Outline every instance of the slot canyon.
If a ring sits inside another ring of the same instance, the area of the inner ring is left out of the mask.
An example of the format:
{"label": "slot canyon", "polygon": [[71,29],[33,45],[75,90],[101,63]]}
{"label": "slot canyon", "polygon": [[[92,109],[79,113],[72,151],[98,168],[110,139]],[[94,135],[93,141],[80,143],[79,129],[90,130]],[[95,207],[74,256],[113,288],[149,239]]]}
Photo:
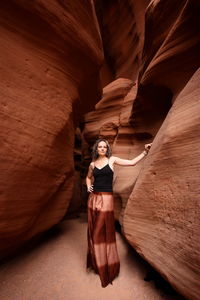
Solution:
{"label": "slot canyon", "polygon": [[[99,300],[111,297],[123,300],[200,300],[200,292],[200,104],[200,2],[195,0],[23,0],[0,0],[0,33],[0,87],[1,91],[0,102],[1,125],[0,138],[1,168],[0,185],[0,300]],[[115,166],[113,183],[114,209],[116,224],[116,236],[120,259],[121,271],[112,284],[103,289],[97,275],[86,272],[87,232],[87,204],[88,194],[85,180],[91,159],[92,146],[99,137],[109,141],[113,155],[125,159],[132,159],[144,150],[144,144],[153,143],[146,158],[134,166]],[[156,289],[153,281],[143,280],[150,269],[173,292],[166,294],[161,288]]]}

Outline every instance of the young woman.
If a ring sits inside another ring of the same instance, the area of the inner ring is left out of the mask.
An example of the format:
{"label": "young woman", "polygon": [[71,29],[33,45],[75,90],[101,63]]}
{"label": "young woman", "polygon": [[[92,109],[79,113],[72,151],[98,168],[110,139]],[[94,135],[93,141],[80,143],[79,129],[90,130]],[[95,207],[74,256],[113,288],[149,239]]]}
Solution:
{"label": "young woman", "polygon": [[111,150],[108,141],[104,139],[98,139],[93,147],[92,162],[90,163],[86,180],[87,189],[90,194],[88,200],[88,243],[87,264],[87,268],[93,269],[100,277],[102,287],[106,287],[110,283],[112,283],[113,279],[118,276],[120,267],[119,259],[116,244],[114,221],[113,196],[112,184],[113,178],[113,170],[114,164],[125,166],[132,166],[136,164],[146,156],[152,144],[146,144],[143,152],[132,160],[122,159],[117,157],[111,156]]}

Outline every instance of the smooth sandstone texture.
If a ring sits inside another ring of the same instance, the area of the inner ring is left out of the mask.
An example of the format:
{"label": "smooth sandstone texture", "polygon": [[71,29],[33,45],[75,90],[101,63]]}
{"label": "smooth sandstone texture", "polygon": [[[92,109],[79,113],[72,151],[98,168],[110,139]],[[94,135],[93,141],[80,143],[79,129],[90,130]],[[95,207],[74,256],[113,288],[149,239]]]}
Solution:
{"label": "smooth sandstone texture", "polygon": [[0,256],[7,254],[19,246],[26,240],[59,222],[65,213],[73,193],[74,179],[74,169],[73,152],[75,125],[84,112],[88,111],[101,95],[100,83],[98,73],[103,58],[99,31],[92,1],[73,1],[62,3],[55,0],[47,1],[22,1],[0,1],[0,11],[1,33],[0,37],[1,51],[0,75],[1,105],[1,129],[0,134],[1,146],[0,150],[1,164],[0,187],[1,198],[0,203]]}
{"label": "smooth sandstone texture", "polygon": [[150,0],[144,0],[137,1],[133,0],[111,1],[95,0],[96,11],[99,22],[105,53],[105,69],[102,70],[102,82],[105,82],[104,86],[108,84],[108,80],[111,76],[107,77],[109,72],[115,76],[113,80],[117,78],[128,78],[135,81],[138,75],[138,71],[140,67],[144,40],[145,16],[145,10]]}
{"label": "smooth sandstone texture", "polygon": [[[199,70],[190,81],[191,76],[200,65],[200,37],[199,33],[200,23],[199,17],[200,9],[199,3],[194,1],[176,1],[171,4],[161,0],[151,2],[146,11],[145,34],[145,39],[142,63],[138,80],[138,92],[133,104],[130,121],[136,133],[148,130],[155,137],[152,149],[144,164],[127,204],[124,214],[123,229],[126,237],[132,246],[162,274],[181,293],[186,297],[193,300],[199,299],[200,295],[199,282],[200,277],[199,270],[199,259],[200,255],[199,244],[199,221],[197,217],[199,213],[199,164],[198,153],[200,120],[199,115]],[[188,87],[184,88],[189,79]]]}
{"label": "smooth sandstone texture", "polygon": [[200,25],[199,17],[200,5],[199,1],[187,0],[182,1],[178,0],[170,1],[161,0],[159,1],[155,0],[151,2],[146,11],[145,18],[145,39],[141,65],[140,68],[139,81],[141,85],[152,87],[156,86],[167,87],[172,91],[174,95],[179,93],[197,69],[199,64],[200,48],[200,37],[199,33]]}
{"label": "smooth sandstone texture", "polygon": [[159,1],[152,1],[147,8],[145,16],[145,29],[144,46],[138,79],[138,91],[136,99],[133,104],[131,122],[136,131],[140,131],[151,128],[156,133],[160,127],[167,113],[177,96],[200,65],[200,34],[199,36],[200,22],[199,16],[200,10],[200,3],[197,1],[181,1],[177,0],[169,2],[161,0]]}
{"label": "smooth sandstone texture", "polygon": [[[103,90],[103,96],[102,98],[95,107],[95,111],[85,114],[85,127],[83,133],[85,139],[85,143],[83,143],[83,153],[84,161],[88,160],[88,164],[84,166],[87,168],[91,159],[90,151],[89,151],[96,139],[102,137],[108,140],[112,148],[112,155],[127,159],[131,159],[140,154],[144,149],[144,144],[153,136],[147,132],[141,132],[136,134],[134,129],[129,122],[129,118],[131,114],[131,110],[137,91],[137,84],[128,79],[120,78],[107,85]],[[132,190],[142,165],[142,162],[134,166],[128,167],[114,166],[114,177],[113,186],[115,202],[115,216],[122,225],[123,214],[127,201]]]}
{"label": "smooth sandstone texture", "polygon": [[200,277],[200,238],[199,234],[200,222],[199,216],[200,212],[200,192],[199,177],[200,163],[199,159],[200,103],[200,70],[198,70],[178,97],[174,103],[168,115],[158,133],[148,156],[125,209],[123,226],[125,235],[130,244],[147,260],[180,292],[189,299],[196,300],[200,299],[199,279]]}
{"label": "smooth sandstone texture", "polygon": [[[139,61],[139,67],[134,69],[133,73],[127,71],[121,73],[123,64],[117,64],[116,52],[120,47],[120,41],[114,52],[111,44],[104,42],[105,51],[108,55],[111,68],[114,74],[121,74],[128,78],[138,78],[136,95],[132,99],[132,109],[129,120],[134,136],[146,142],[147,138],[154,137],[153,147],[133,185],[133,192],[128,201],[124,216],[120,219],[126,236],[131,245],[153,265],[180,292],[189,299],[199,299],[199,241],[199,222],[197,218],[199,214],[199,185],[198,181],[199,173],[199,100],[199,72],[195,75],[186,88],[182,90],[195,72],[200,66],[200,37],[199,33],[200,23],[199,15],[200,11],[200,5],[198,1],[170,1],[158,0],[150,2],[145,15],[145,26],[144,49]],[[113,18],[116,13],[116,2],[112,1],[105,8],[113,7],[110,13],[112,28],[121,29],[120,18]],[[118,156],[130,158],[125,146],[130,144],[131,139],[123,139],[119,149]],[[113,134],[106,134],[105,129],[102,136],[111,137],[112,142],[117,140],[119,126],[111,130]],[[118,176],[117,189],[119,194],[124,192],[122,176]],[[117,217],[123,216],[123,205],[127,200],[117,206]],[[125,56],[128,67],[131,51]],[[98,121],[94,125],[95,137],[98,137],[96,128]],[[100,115],[106,125],[103,109]],[[114,30],[111,34],[108,30],[109,36],[116,36]],[[113,149],[117,149],[118,143],[113,143]],[[134,144],[134,154],[137,143],[133,138]],[[90,136],[94,138],[91,125]],[[112,97],[108,101],[111,107]],[[126,5],[121,0],[120,5]],[[128,181],[132,180],[129,174]],[[116,45],[119,40],[115,38]],[[117,203],[121,202],[119,197]],[[139,77],[137,73],[139,69]],[[109,117],[109,121],[113,119]]]}

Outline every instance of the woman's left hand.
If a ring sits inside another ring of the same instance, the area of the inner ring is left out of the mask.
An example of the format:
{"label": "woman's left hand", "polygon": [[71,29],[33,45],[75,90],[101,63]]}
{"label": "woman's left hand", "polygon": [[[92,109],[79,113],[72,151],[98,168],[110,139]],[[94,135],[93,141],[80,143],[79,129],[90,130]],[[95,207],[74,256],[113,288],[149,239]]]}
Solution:
{"label": "woman's left hand", "polygon": [[145,144],[145,151],[148,153],[152,145],[152,143],[148,143],[150,144]]}

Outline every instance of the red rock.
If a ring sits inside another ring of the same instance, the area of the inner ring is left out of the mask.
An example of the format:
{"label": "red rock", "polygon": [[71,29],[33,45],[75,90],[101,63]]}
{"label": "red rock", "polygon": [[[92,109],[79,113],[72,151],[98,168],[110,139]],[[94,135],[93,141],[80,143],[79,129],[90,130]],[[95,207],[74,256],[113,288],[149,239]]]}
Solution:
{"label": "red rock", "polygon": [[130,244],[149,262],[181,293],[188,299],[197,300],[200,298],[199,282],[200,274],[199,266],[200,262],[200,243],[199,234],[200,222],[199,217],[200,209],[199,202],[200,198],[199,171],[200,167],[199,160],[199,140],[200,120],[199,116],[200,106],[200,70],[198,70],[177,98],[161,127],[154,140],[153,145],[141,171],[138,179],[125,209],[123,226],[125,235]]}
{"label": "red rock", "polygon": [[155,0],[150,3],[147,9],[145,19],[145,40],[140,72],[139,79],[140,85],[149,85],[164,86],[170,88],[174,95],[179,93],[191,77],[198,67],[200,48],[199,21],[199,3],[194,1],[184,1],[176,0],[170,3],[163,0],[159,1]]}
{"label": "red rock", "polygon": [[[103,90],[103,95],[102,100],[98,102],[95,107],[95,111],[86,114],[85,119],[85,123],[84,136],[87,142],[84,146],[84,161],[86,160],[91,161],[91,157],[86,149],[90,148],[93,144],[95,140],[101,137],[108,139],[112,147],[113,155],[127,159],[131,159],[141,153],[144,148],[144,141],[143,134],[141,134],[142,138],[138,138],[139,134],[136,135],[134,128],[130,125],[129,120],[131,113],[131,108],[137,92],[137,85],[130,80],[121,78],[120,78],[107,85]],[[127,201],[132,190],[142,165],[142,163],[132,167],[127,167],[115,166],[113,186],[115,201],[115,217],[122,223],[124,209],[126,206]],[[151,137],[151,135],[147,135],[147,137]]]}
{"label": "red rock", "polygon": [[72,195],[74,175],[73,151],[75,122],[96,103],[101,93],[99,77],[98,73],[103,58],[100,37],[92,2],[88,1],[72,1],[63,3],[53,0],[47,2],[42,0],[30,1],[19,0],[10,2],[1,0],[1,33],[0,37],[1,49],[0,85],[1,93],[1,130],[0,134],[1,144],[1,176],[0,245],[0,254],[4,255],[18,246],[24,241],[58,223],[65,213]]}
{"label": "red rock", "polygon": [[[126,237],[130,244],[181,293],[189,299],[196,300],[200,298],[199,291],[199,281],[200,275],[198,267],[200,263],[199,214],[199,137],[200,122],[199,115],[199,71],[191,78],[194,73],[200,66],[200,37],[199,33],[200,23],[199,14],[200,10],[199,1],[182,1],[176,0],[170,3],[163,0],[150,2],[145,15],[145,37],[141,27],[140,41],[133,46],[131,37],[124,36],[117,8],[121,8],[122,15],[131,1],[116,2],[112,1],[103,5],[103,15],[102,26],[107,29],[107,33],[101,31],[107,59],[107,64],[116,77],[122,76],[134,80],[138,78],[134,94],[126,116],[129,116],[129,125],[121,126],[120,118],[123,105],[116,105],[111,93],[104,103],[100,102],[101,111],[96,104],[96,109],[86,126],[88,140],[92,141],[100,135],[107,137],[113,144],[113,153],[118,156],[128,158],[137,155],[147,138],[155,137],[152,149],[149,156],[144,162],[142,167],[137,165],[138,171],[132,173],[124,172],[122,168],[115,170],[117,174],[114,183],[115,198],[117,202],[116,216],[120,219]],[[124,22],[127,28],[124,32],[128,33],[131,22],[127,13]],[[144,20],[144,9],[140,19]],[[133,187],[132,194],[128,200],[128,196]],[[142,54],[143,40],[144,37],[144,48]],[[136,52],[139,64],[136,63]],[[125,207],[124,220],[123,222],[123,211]],[[133,11],[129,5],[129,12]],[[112,113],[112,107],[116,107]]]}
{"label": "red rock", "polygon": [[104,86],[109,83],[108,78],[115,80],[117,78],[128,78],[134,81],[137,79],[138,73],[140,66],[144,40],[145,14],[145,9],[150,1],[146,0],[134,1],[135,0],[112,1],[108,1],[96,0],[96,10],[100,25],[101,33],[105,50],[105,67],[102,76]]}

